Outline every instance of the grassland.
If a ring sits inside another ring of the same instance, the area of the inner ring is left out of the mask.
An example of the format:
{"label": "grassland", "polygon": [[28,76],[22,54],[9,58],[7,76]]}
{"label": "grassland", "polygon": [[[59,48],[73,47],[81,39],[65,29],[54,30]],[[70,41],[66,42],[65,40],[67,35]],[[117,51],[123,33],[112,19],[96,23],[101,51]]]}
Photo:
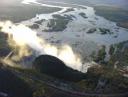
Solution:
{"label": "grassland", "polygon": [[34,5],[24,5],[20,4],[18,5],[12,5],[4,6],[0,6],[0,20],[10,20],[16,23],[22,21],[30,19],[36,16],[36,14],[48,13],[55,12],[60,10],[60,8],[55,8],[45,7]]}
{"label": "grassland", "polygon": [[112,21],[117,22],[117,25],[125,28],[128,28],[128,10],[124,10],[120,8],[108,6],[94,6],[95,10],[96,10],[96,14],[104,17],[107,19]]}

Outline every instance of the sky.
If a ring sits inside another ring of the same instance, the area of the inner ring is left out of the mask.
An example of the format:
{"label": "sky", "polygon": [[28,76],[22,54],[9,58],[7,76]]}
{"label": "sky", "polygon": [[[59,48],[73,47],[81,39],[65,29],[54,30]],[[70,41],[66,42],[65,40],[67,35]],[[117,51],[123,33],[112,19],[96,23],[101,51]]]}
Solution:
{"label": "sky", "polygon": [[[128,0],[38,0],[41,1],[51,1],[55,2],[53,1],[64,2],[72,2],[82,4],[87,4],[85,3],[89,2],[93,4],[99,5],[104,4],[102,5],[106,4],[111,5],[118,6],[126,8],[128,5]],[[21,0],[0,0],[0,5],[5,4],[12,4],[23,1]]]}
{"label": "sky", "polygon": [[85,5],[87,4],[88,5],[90,1],[91,4],[98,5],[108,5],[115,6],[126,9],[127,8],[128,10],[128,0],[38,0],[41,1],[51,1],[55,2],[53,1],[62,2],[67,2],[80,4]]}

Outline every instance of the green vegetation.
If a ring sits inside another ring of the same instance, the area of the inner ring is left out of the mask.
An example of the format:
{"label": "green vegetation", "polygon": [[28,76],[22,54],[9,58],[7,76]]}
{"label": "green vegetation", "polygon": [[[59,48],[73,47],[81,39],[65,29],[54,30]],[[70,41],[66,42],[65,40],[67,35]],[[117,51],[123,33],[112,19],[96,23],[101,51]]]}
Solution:
{"label": "green vegetation", "polygon": [[10,51],[10,48],[7,42],[7,35],[1,32],[0,33],[0,57],[6,56]]}
{"label": "green vegetation", "polygon": [[96,31],[98,30],[96,28],[92,28],[90,29],[85,33],[91,34],[95,32]]}
{"label": "green vegetation", "polygon": [[[86,79],[84,79],[78,82],[74,83],[76,89],[81,91],[90,92],[92,91],[94,93],[95,90],[98,84],[98,83],[101,78],[106,80],[105,86],[104,86],[102,94],[103,93],[113,93],[117,94],[118,93],[122,93],[127,92],[128,86],[128,78],[123,77],[121,72],[116,69],[111,68],[111,67],[97,65],[90,68],[89,69],[86,75]],[[55,93],[54,95],[59,95],[57,94],[63,95],[59,93],[58,90],[55,92],[54,90],[56,89],[52,88],[51,88],[41,81],[45,81],[44,80],[47,82],[48,81],[52,82],[56,80],[56,78],[51,77],[32,69],[16,68],[12,68],[8,70],[10,70],[14,71],[17,75],[18,74],[18,78],[19,76],[21,80],[25,82],[32,92],[31,94],[34,95],[31,97],[40,97],[45,96],[47,97],[48,95],[51,97],[51,96],[49,95],[53,93]],[[73,77],[76,77],[80,75],[77,75]],[[61,80],[58,81],[61,83]],[[50,94],[48,92],[51,91]],[[19,72],[19,75],[18,73],[16,72]],[[17,84],[19,84],[18,82]],[[18,97],[20,97],[19,95]],[[25,95],[24,97],[26,97]],[[68,74],[67,75],[68,77]]]}
{"label": "green vegetation", "polygon": [[87,18],[88,18],[85,13],[79,13],[80,16],[86,19]]}
{"label": "green vegetation", "polygon": [[95,91],[97,85],[99,80],[102,78],[102,79],[106,80],[106,81],[105,85],[103,89],[103,93],[122,93],[127,92],[128,86],[128,78],[124,77],[123,76],[117,69],[115,69],[105,66],[94,66],[90,68],[87,73],[87,79],[79,82],[78,85],[82,87],[85,91]]}
{"label": "green vegetation", "polygon": [[116,64],[118,68],[123,68],[124,66],[128,66],[128,42],[127,41],[125,42],[121,42],[123,43],[116,44],[112,46],[111,45],[110,51],[109,51],[111,56],[110,57],[109,64],[113,66],[115,64]]}
{"label": "green vegetation", "polygon": [[105,46],[101,46],[103,47],[98,51],[98,54],[95,54],[97,55],[93,57],[93,60],[99,63],[100,61],[101,63],[105,61],[104,60],[106,56]]}
{"label": "green vegetation", "polygon": [[32,28],[30,29],[39,29],[39,25],[38,24],[34,24],[28,27]]}
{"label": "green vegetation", "polygon": [[31,97],[44,97],[46,95],[50,95],[49,92],[50,91],[51,91],[52,94],[53,88],[52,91],[51,90],[49,87],[49,86],[45,85],[47,84],[43,82],[45,81],[48,82],[48,81],[52,81],[57,80],[52,77],[50,77],[37,71],[33,69],[29,69],[16,67],[9,67],[8,66],[9,70],[13,71],[16,75],[19,75],[17,76],[21,78],[20,79],[24,81],[26,84],[27,82],[27,84],[32,90],[31,96],[32,95]]}
{"label": "green vegetation", "polygon": [[126,28],[128,28],[128,20],[126,21],[118,22],[117,25],[118,26]]}
{"label": "green vegetation", "polygon": [[[102,35],[107,34],[112,34],[114,33],[110,31],[110,29],[103,28],[99,28],[99,33]],[[91,34],[98,30],[98,29],[94,28],[89,29],[86,33]]]}
{"label": "green vegetation", "polygon": [[0,67],[0,91],[3,91],[8,94],[8,97],[32,97],[32,88],[25,82],[20,78],[18,77],[10,71],[4,68],[4,69]]}
{"label": "green vegetation", "polygon": [[117,22],[117,25],[123,27],[128,28],[127,21],[128,23],[128,11],[123,9],[109,6],[96,6],[94,7],[96,11],[96,15],[97,14],[106,18],[109,20],[116,22]]}
{"label": "green vegetation", "polygon": [[4,6],[0,6],[0,19],[3,20],[10,20],[16,23],[19,22],[26,20],[27,20],[36,16],[36,14],[48,13],[55,12],[61,10],[60,8],[53,8],[40,6],[34,5],[24,5],[20,4],[22,5],[18,4],[20,5],[12,5]]}
{"label": "green vegetation", "polygon": [[111,33],[110,29],[103,28],[99,28],[100,31],[102,35],[107,34],[112,34],[112,31]]}
{"label": "green vegetation", "polygon": [[0,33],[0,48],[5,47],[6,43],[5,45],[6,41],[6,35],[1,32]]}
{"label": "green vegetation", "polygon": [[41,19],[43,20],[36,21],[35,23],[41,25],[43,21],[44,23],[45,19]]}
{"label": "green vegetation", "polygon": [[53,15],[53,18],[55,19],[50,19],[48,25],[46,25],[50,28],[48,30],[44,30],[48,32],[58,31],[62,31],[67,28],[67,24],[70,23],[68,22],[72,20],[72,16],[64,15],[66,16],[57,15]]}
{"label": "green vegetation", "polygon": [[115,49],[113,45],[110,46],[109,54],[112,55],[114,54]]}
{"label": "green vegetation", "polygon": [[45,93],[44,87],[38,87],[38,89],[33,93],[33,97],[41,97],[46,94]]}

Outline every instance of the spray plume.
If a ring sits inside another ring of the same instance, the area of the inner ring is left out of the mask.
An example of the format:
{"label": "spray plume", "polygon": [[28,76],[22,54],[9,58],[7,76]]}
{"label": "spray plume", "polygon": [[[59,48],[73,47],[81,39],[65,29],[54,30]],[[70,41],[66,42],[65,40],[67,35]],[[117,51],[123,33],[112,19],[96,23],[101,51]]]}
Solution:
{"label": "spray plume", "polygon": [[34,2],[36,2],[36,0],[23,0],[22,3],[27,4]]}
{"label": "spray plume", "polygon": [[31,52],[30,48],[35,51],[38,52],[38,55],[45,54],[53,55],[53,56],[57,57],[66,63],[66,65],[74,69],[81,70],[82,64],[81,59],[75,54],[74,53],[72,49],[69,45],[65,45],[60,47],[59,48],[46,42],[45,40],[37,36],[37,33],[29,28],[22,24],[20,24],[16,25],[9,21],[5,21],[7,22],[0,22],[0,27],[2,27],[1,31],[8,34],[8,42],[10,46],[16,49],[15,51],[17,51],[17,55],[13,56],[13,59],[17,59],[18,57],[18,61],[19,60],[25,56],[27,56],[31,55],[32,52]]}

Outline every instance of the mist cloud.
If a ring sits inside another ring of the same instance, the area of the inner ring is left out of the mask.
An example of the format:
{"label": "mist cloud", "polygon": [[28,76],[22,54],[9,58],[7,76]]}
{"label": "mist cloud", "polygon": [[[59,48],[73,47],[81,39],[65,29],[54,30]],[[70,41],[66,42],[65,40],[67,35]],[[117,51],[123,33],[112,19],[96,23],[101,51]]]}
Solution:
{"label": "mist cloud", "polygon": [[56,57],[60,59],[65,62],[66,65],[74,69],[76,69],[80,71],[82,66],[81,58],[79,57],[78,56],[78,55],[73,52],[72,48],[68,45],[64,45],[60,47],[54,46],[56,45],[51,45],[51,44],[46,42],[42,37],[41,39],[38,35],[37,37],[37,32],[36,32],[32,30],[26,26],[22,24],[20,24],[16,25],[9,21],[4,21],[6,22],[0,22],[0,26],[2,27],[2,32],[7,33],[8,35],[8,41],[9,39],[8,43],[9,43],[11,47],[16,48],[18,48],[18,52],[17,57],[22,58],[25,56],[29,56],[31,53],[30,49],[28,48],[30,48],[35,51],[38,52],[38,55],[44,54],[48,54]]}

